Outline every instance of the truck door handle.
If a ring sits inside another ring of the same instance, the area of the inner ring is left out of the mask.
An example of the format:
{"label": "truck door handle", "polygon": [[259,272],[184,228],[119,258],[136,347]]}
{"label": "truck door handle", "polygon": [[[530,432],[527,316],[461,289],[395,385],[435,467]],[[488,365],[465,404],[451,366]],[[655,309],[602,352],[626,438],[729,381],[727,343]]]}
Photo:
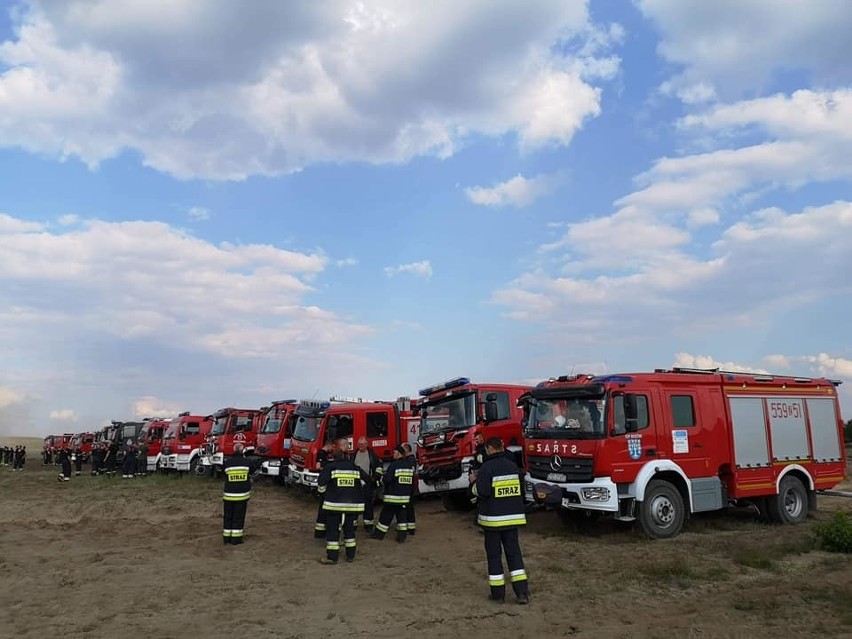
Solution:
{"label": "truck door handle", "polygon": [[656,455],[656,449],[652,448],[646,449],[646,453],[645,451],[646,456],[651,457],[657,456]]}

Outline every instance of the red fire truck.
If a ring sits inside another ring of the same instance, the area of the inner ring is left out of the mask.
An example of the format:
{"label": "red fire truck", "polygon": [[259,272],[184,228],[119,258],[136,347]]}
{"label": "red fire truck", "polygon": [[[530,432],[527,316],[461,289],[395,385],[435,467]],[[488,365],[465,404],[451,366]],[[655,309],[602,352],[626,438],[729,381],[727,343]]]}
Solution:
{"label": "red fire truck", "polygon": [[486,438],[499,437],[507,448],[517,454],[517,463],[521,464],[522,429],[523,409],[517,406],[518,400],[531,386],[500,384],[475,384],[465,377],[459,377],[421,390],[418,405],[420,417],[420,435],[418,439],[418,458],[419,492],[423,494],[440,494],[446,509],[470,509],[468,473],[475,451],[474,437],[478,431]]}
{"label": "red fire truck", "polygon": [[413,442],[413,427],[418,419],[412,410],[412,403],[409,398],[401,397],[395,402],[383,402],[347,401],[336,403],[336,398],[329,402],[303,401],[295,408],[289,469],[290,481],[308,488],[316,488],[320,467],[316,457],[326,441],[347,438],[350,451],[361,436],[367,437],[368,445],[387,466],[392,460],[394,447],[405,441]]}
{"label": "red fire truck", "polygon": [[271,405],[261,416],[262,425],[257,436],[256,449],[255,453],[263,458],[260,474],[278,478],[278,483],[285,483],[288,471],[293,423],[291,417],[298,403],[296,399],[274,401]]}
{"label": "red fire truck", "polygon": [[171,420],[164,433],[161,454],[161,469],[169,471],[203,473],[204,469],[201,463],[205,441],[212,429],[213,423],[213,416],[191,415],[187,410]]}
{"label": "red fire truck", "polygon": [[561,377],[541,383],[521,400],[528,414],[525,432],[526,499],[567,509],[610,514],[620,521],[638,521],[643,531],[653,539],[677,536],[690,513],[717,510],[730,505],[754,505],[773,522],[789,524],[802,522],[816,506],[816,492],[833,487],[845,479],[845,453],[836,380],[753,374],[698,369],[677,368],[649,373]]}
{"label": "red fire truck", "polygon": [[146,468],[147,472],[153,472],[159,469],[162,465],[162,446],[164,433],[170,423],[170,420],[162,420],[156,419],[148,422],[139,435],[144,441],[147,447],[147,451]]}
{"label": "red fire truck", "polygon": [[95,438],[95,434],[91,432],[83,432],[85,433],[80,433],[73,436],[70,443],[71,450],[74,451],[79,445],[82,455],[83,462],[87,462],[90,459],[91,453]]}
{"label": "red fire truck", "polygon": [[213,414],[213,424],[208,439],[208,447],[209,455],[205,458],[214,474],[218,473],[221,469],[226,456],[233,455],[235,442],[240,442],[244,445],[246,454],[254,453],[256,446],[257,433],[260,428],[259,420],[262,410],[254,409],[241,409],[229,407],[220,409]]}

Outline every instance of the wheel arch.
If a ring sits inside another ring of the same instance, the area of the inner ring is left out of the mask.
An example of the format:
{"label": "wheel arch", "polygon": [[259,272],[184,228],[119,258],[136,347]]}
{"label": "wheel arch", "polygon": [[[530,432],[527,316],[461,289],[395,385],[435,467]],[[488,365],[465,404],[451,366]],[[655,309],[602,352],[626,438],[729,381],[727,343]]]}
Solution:
{"label": "wheel arch", "polygon": [[636,501],[640,502],[644,500],[647,485],[654,479],[666,481],[676,487],[681,494],[688,513],[692,513],[692,494],[691,485],[685,472],[675,463],[670,460],[660,460],[654,462],[650,462],[641,469],[634,483]]}

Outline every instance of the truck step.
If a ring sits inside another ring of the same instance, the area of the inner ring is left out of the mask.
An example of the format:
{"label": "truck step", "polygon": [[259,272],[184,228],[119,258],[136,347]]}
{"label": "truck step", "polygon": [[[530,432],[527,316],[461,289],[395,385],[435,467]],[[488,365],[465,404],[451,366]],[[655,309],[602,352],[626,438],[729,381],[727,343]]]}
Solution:
{"label": "truck step", "polygon": [[637,520],[634,516],[624,515],[617,515],[613,517],[614,522],[615,521],[628,522],[633,522]]}

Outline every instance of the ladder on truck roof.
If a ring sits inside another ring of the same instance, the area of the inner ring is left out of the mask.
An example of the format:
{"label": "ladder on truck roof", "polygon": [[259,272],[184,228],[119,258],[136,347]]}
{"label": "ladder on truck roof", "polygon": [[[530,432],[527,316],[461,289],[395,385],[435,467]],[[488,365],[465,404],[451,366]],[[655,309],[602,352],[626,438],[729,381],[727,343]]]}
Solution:
{"label": "ladder on truck roof", "polygon": [[[728,371],[718,368],[710,368],[706,369],[700,368],[678,367],[673,367],[670,369],[655,368],[655,373],[707,374],[741,375],[750,376],[756,381],[769,382],[774,381],[776,377],[791,378],[797,383],[810,383],[816,381],[816,378],[801,377],[781,376],[753,372],[741,371]],[[836,379],[827,379],[828,382],[835,386],[842,384],[842,380]]]}

